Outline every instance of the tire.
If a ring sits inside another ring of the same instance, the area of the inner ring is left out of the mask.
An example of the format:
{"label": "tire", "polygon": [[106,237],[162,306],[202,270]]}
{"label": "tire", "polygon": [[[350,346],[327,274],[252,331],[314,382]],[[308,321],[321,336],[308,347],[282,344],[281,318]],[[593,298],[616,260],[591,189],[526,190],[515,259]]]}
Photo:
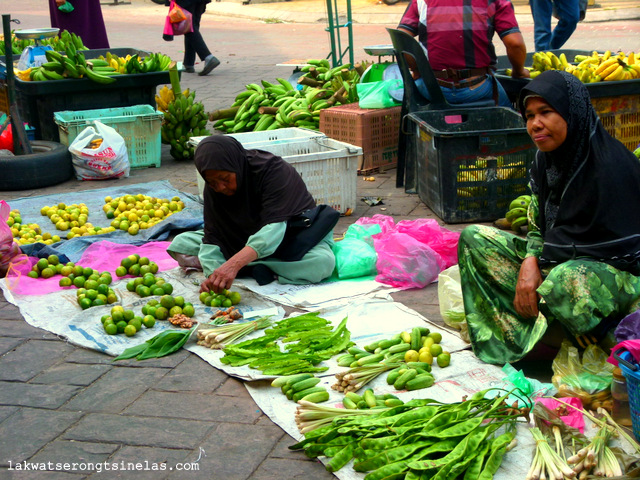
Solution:
{"label": "tire", "polygon": [[73,177],[74,173],[71,156],[66,146],[58,142],[44,141],[30,141],[33,154],[10,156],[0,156],[0,191],[11,191],[41,188],[58,184],[68,180]]}
{"label": "tire", "polygon": [[384,3],[388,5],[394,5],[400,1],[398,0],[383,0]]}

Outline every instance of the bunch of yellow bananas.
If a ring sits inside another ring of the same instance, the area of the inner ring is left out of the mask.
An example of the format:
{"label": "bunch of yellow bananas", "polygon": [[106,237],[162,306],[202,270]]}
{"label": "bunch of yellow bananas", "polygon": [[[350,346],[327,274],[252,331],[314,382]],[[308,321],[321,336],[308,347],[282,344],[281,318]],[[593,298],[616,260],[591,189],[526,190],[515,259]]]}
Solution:
{"label": "bunch of yellow bananas", "polygon": [[[640,52],[618,53],[614,55],[611,51],[606,51],[603,55],[595,51],[590,55],[576,55],[573,63],[569,64],[564,53],[557,56],[554,52],[534,52],[533,57],[532,67],[529,67],[531,78],[546,70],[564,70],[573,75],[584,83],[591,83],[603,81],[612,81],[631,80],[640,78]],[[506,74],[510,76],[511,70],[507,69]]]}

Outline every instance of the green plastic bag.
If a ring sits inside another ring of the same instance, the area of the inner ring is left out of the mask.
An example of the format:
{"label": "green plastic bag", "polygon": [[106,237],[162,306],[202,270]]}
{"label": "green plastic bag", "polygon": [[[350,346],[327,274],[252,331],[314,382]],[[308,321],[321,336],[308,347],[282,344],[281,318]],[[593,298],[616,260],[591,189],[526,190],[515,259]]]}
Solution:
{"label": "green plastic bag", "polygon": [[74,9],[73,5],[67,1],[68,2],[66,2],[58,7],[59,10],[63,12],[68,13],[72,12]]}
{"label": "green plastic bag", "polygon": [[390,79],[376,82],[360,83],[356,85],[360,108],[367,108],[371,109],[382,108],[387,108],[397,106],[402,104],[391,96],[390,91],[393,90],[402,89],[403,84],[401,79]]}

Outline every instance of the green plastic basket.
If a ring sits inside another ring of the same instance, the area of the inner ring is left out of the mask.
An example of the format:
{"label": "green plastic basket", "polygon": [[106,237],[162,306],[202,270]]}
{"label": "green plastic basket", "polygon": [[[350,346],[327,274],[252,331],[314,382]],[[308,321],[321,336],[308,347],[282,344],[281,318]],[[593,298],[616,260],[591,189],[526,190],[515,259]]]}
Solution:
{"label": "green plastic basket", "polygon": [[161,161],[161,138],[160,133],[163,114],[157,111],[151,105],[134,105],[136,106],[78,111],[63,111],[54,113],[54,120],[59,129],[60,143],[69,146],[79,134],[83,130],[97,120],[113,128],[124,138],[127,148],[131,168],[160,167]]}

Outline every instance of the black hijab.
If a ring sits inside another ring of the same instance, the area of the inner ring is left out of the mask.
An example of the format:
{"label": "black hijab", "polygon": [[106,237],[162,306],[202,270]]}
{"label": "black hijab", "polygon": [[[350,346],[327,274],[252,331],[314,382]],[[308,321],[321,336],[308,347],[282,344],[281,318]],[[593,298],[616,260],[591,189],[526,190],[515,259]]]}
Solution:
{"label": "black hijab", "polygon": [[208,137],[201,141],[197,148],[194,161],[198,171],[204,179],[206,170],[218,170],[236,173],[237,189],[235,195],[229,196],[217,193],[205,183],[204,196],[204,244],[218,244],[227,260],[245,246],[248,238],[267,224],[285,221],[298,214],[315,206],[315,202],[296,169],[280,157],[262,150],[247,150],[233,137],[218,135]]}
{"label": "black hijab", "polygon": [[640,243],[640,162],[622,143],[612,137],[603,127],[592,105],[588,91],[579,80],[567,72],[547,71],[532,80],[520,93],[520,111],[525,116],[526,98],[531,95],[541,97],[559,113],[567,123],[567,137],[563,144],[551,153],[538,151],[531,169],[531,189],[538,196],[540,205],[540,228],[544,241],[540,264],[554,264],[578,257],[587,257],[606,262],[621,269],[639,273]]}

